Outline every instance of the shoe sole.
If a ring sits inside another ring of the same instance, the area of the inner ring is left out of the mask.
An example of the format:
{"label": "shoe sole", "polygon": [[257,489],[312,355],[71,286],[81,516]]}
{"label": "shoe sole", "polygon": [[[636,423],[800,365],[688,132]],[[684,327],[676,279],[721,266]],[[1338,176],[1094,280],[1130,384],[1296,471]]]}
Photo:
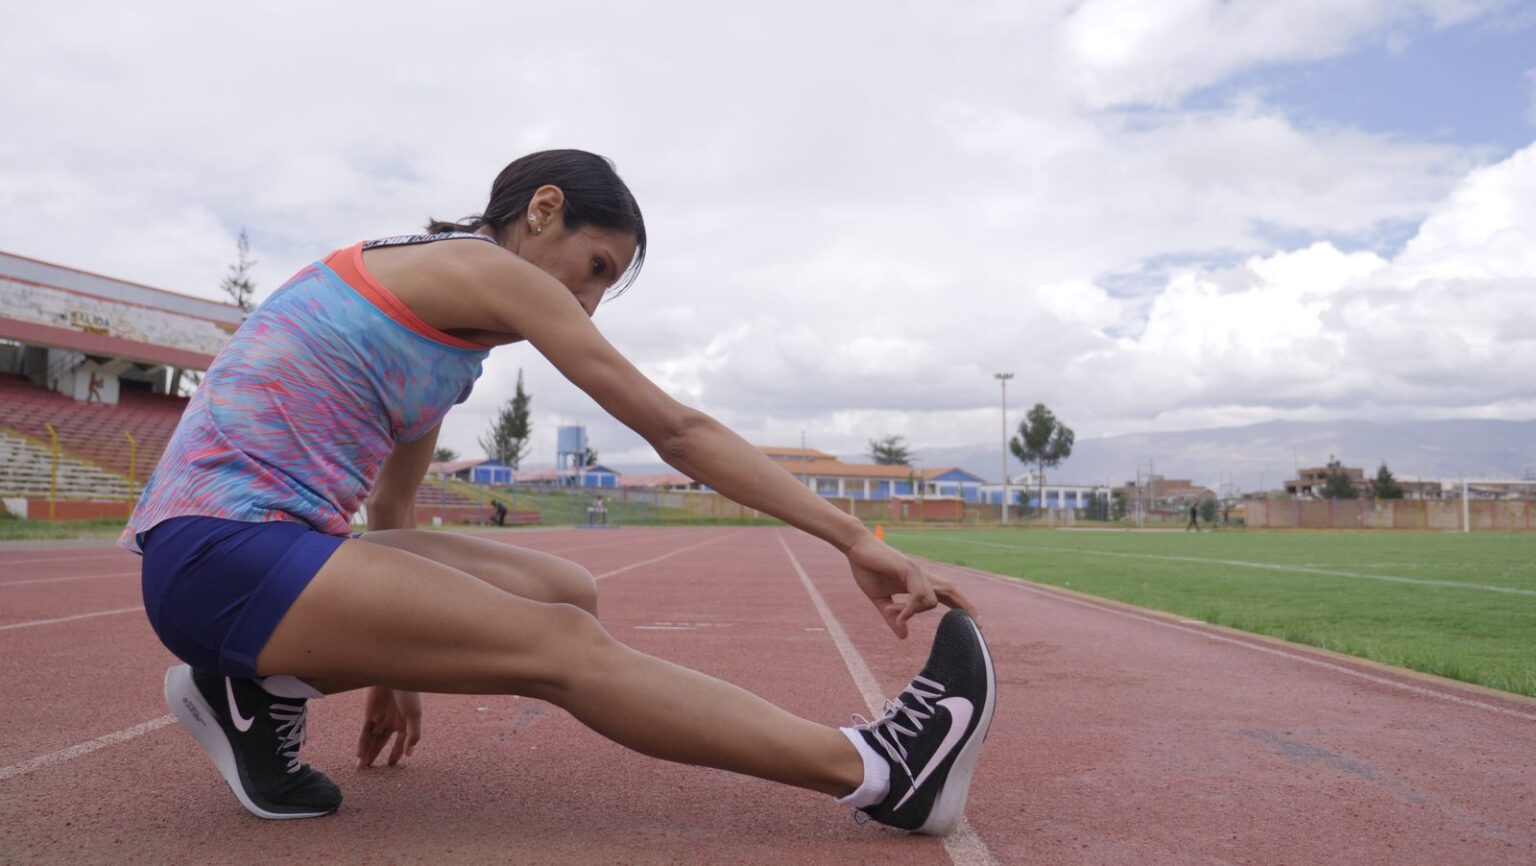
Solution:
{"label": "shoe sole", "polygon": [[968,739],[963,745],[926,820],[915,832],[928,835],[945,836],[953,832],[963,818],[975,766],[989,729],[995,707],[996,687],[995,674],[989,649],[979,629],[971,619],[966,618],[967,625],[972,629],[981,649],[985,667],[988,689],[980,720]]}
{"label": "shoe sole", "polygon": [[168,668],[164,683],[164,696],[167,704],[182,726],[202,748],[244,808],[257,817],[270,820],[285,820],[318,817],[330,814],[334,810],[291,812],[271,812],[255,804],[245,790],[241,780],[232,745],[218,723],[212,710],[193,681],[191,670],[187,665]]}

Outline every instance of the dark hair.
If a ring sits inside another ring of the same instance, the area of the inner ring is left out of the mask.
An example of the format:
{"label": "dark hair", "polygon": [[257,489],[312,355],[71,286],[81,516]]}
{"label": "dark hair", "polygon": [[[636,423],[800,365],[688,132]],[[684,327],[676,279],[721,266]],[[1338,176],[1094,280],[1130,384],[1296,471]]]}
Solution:
{"label": "dark hair", "polygon": [[567,228],[576,229],[588,224],[603,228],[633,233],[636,238],[636,251],[632,262],[610,290],[610,295],[617,295],[634,282],[645,259],[647,239],[643,217],[637,202],[626,184],[619,178],[611,161],[601,156],[581,150],[564,149],[537,152],[521,157],[505,167],[493,182],[488,203],[483,213],[458,222],[431,219],[426,227],[428,232],[475,231],[488,225],[499,240],[523,218],[535,192],[545,184],[559,187],[565,195],[562,217]]}

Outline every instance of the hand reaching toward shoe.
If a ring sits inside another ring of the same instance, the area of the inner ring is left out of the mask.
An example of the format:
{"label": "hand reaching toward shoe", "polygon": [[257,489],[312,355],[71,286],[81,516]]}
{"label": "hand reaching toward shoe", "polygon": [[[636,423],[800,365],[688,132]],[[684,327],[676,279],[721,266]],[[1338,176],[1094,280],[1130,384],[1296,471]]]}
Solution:
{"label": "hand reaching toward shoe", "polygon": [[873,536],[868,536],[847,550],[847,555],[854,579],[876,607],[893,632],[900,638],[907,638],[907,621],[914,615],[933,608],[942,603],[950,607],[963,609],[979,622],[979,617],[974,606],[954,584],[945,579],[927,575],[916,561],[898,552]]}
{"label": "hand reaching toward shoe", "polygon": [[394,743],[386,762],[388,766],[396,766],[403,756],[410,756],[421,737],[421,702],[419,693],[372,686],[367,693],[364,724],[357,744],[356,755],[359,769],[371,766],[393,736]]}

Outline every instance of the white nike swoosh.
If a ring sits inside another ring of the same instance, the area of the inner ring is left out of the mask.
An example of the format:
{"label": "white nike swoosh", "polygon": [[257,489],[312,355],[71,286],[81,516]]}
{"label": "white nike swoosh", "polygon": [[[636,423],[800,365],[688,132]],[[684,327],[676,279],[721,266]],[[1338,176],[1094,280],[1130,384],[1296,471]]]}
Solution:
{"label": "white nike swoosh", "polygon": [[247,732],[253,723],[255,717],[249,718],[242,717],[232,691],[232,680],[226,676],[225,681],[227,698],[234,726],[241,733]]}
{"label": "white nike swoosh", "polygon": [[920,773],[915,777],[911,789],[893,806],[893,811],[899,809],[915,792],[958,744],[969,726],[974,710],[972,702],[963,698],[953,697],[937,701],[938,705],[948,711],[952,718],[952,723],[939,747]]}

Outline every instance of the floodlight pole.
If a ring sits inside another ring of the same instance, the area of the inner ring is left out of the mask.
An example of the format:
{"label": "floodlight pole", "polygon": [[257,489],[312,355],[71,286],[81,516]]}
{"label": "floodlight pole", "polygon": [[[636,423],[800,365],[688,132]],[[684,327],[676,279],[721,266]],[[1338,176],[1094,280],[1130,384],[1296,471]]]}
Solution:
{"label": "floodlight pole", "polygon": [[1008,380],[1014,377],[1014,373],[1008,372],[994,374],[994,378],[1000,381],[1002,397],[1002,480],[1001,513],[1000,523],[1006,524],[1008,520],[1008,476],[1007,472],[1008,440],[1008,428],[1006,416],[1007,409],[1006,390]]}

